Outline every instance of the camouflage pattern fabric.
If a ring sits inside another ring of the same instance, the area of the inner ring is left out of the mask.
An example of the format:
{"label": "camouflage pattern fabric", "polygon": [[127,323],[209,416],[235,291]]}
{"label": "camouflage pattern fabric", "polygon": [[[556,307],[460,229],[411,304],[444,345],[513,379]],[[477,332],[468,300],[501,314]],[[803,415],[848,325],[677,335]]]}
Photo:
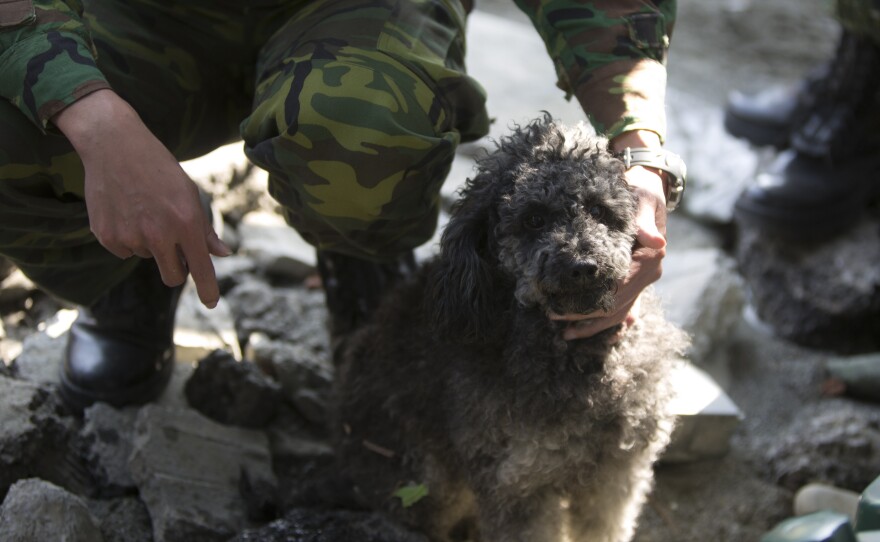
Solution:
{"label": "camouflage pattern fabric", "polygon": [[517,4],[532,20],[547,46],[548,51],[555,63],[560,88],[578,99],[596,130],[611,138],[626,131],[641,129],[657,132],[663,140],[666,132],[665,118],[666,58],[674,26],[677,0],[596,0],[589,2],[570,0],[516,0]]}
{"label": "camouflage pattern fabric", "polygon": [[[118,260],[103,249],[91,235],[85,210],[82,166],[69,144],[49,123],[50,117],[80,97],[100,88],[111,88],[133,105],[148,126],[180,160],[195,157],[241,137],[250,160],[270,173],[270,192],[283,205],[288,221],[315,246],[383,261],[427,240],[435,229],[439,188],[448,172],[457,143],[482,137],[488,129],[484,90],[464,72],[465,10],[457,0],[276,0],[171,2],[167,0],[0,0],[0,143],[0,253],[12,258],[38,285],[68,300],[87,305],[128,273],[136,262]],[[523,1],[519,4],[533,19],[557,65],[562,86],[581,100],[600,132],[610,135],[638,127],[663,133],[663,66],[674,10],[674,1]]]}
{"label": "camouflage pattern fabric", "polygon": [[837,0],[835,5],[837,18],[845,29],[857,36],[871,38],[880,47],[880,0]]}

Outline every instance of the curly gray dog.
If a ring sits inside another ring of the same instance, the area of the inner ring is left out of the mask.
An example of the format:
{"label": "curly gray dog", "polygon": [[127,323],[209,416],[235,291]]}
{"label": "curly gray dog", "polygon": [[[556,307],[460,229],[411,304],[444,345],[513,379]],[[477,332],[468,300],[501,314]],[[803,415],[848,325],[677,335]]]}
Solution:
{"label": "curly gray dog", "polygon": [[501,139],[497,150],[478,161],[478,175],[469,180],[442,236],[440,255],[421,269],[414,280],[393,291],[369,324],[351,338],[337,370],[335,426],[340,429],[337,448],[341,471],[364,505],[385,510],[428,535],[432,541],[477,540],[500,542],[617,542],[629,540],[653,480],[653,463],[668,442],[673,422],[668,406],[672,392],[668,377],[673,358],[686,346],[687,337],[661,316],[656,300],[643,305],[641,318],[613,345],[614,328],[589,339],[566,341],[561,338],[563,324],[549,320],[548,313],[583,313],[612,308],[617,283],[628,272],[635,235],[635,200],[624,179],[624,164],[607,150],[606,141],[587,134],[585,127],[562,127],[545,116]]}

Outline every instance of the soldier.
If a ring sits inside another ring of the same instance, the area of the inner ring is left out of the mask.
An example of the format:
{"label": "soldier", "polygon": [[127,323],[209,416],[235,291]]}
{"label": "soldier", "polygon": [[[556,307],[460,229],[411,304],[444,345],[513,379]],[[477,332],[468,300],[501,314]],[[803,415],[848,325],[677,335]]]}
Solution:
{"label": "soldier", "polygon": [[757,182],[743,193],[736,204],[736,219],[791,240],[806,242],[818,241],[844,232],[856,223],[872,198],[880,194],[880,183],[876,180],[880,172],[880,0],[837,0],[836,13],[842,28],[835,54],[828,63],[811,73],[797,86],[786,89],[773,88],[751,95],[736,92],[730,96],[725,115],[725,126],[730,133],[758,145],[772,145],[785,149]]}
{"label": "soldier", "polygon": [[[412,268],[412,249],[430,238],[436,224],[440,186],[449,171],[457,144],[486,135],[488,124],[483,88],[465,72],[464,57],[467,7],[458,0],[253,0],[246,2],[0,0],[0,157],[0,251],[46,291],[82,306],[70,334],[62,375],[62,393],[76,410],[100,400],[116,405],[147,403],[163,390],[171,373],[174,312],[183,281],[191,273],[203,304],[213,307],[220,296],[210,257],[230,254],[210,225],[195,186],[178,164],[240,138],[250,161],[269,172],[269,191],[282,204],[286,219],[317,251],[334,337],[343,336],[367,317],[384,289]],[[614,149],[647,148],[651,158],[633,162],[626,178],[640,197],[638,244],[631,276],[620,287],[617,310],[606,314],[552,316],[569,322],[566,339],[588,336],[635,318],[634,306],[643,287],[659,278],[665,248],[666,186],[661,144],[664,136],[665,60],[675,15],[675,0],[586,0],[582,2],[523,0],[518,4],[531,17],[556,65],[561,88],[578,99],[597,130],[611,139]]]}

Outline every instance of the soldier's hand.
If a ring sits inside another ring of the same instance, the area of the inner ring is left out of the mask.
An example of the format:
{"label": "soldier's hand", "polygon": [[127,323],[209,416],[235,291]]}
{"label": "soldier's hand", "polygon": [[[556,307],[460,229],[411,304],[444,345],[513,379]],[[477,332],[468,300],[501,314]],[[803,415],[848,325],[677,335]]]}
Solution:
{"label": "soldier's hand", "polygon": [[111,90],[99,90],[82,98],[57,114],[52,120],[71,142],[82,160],[85,171],[85,197],[91,230],[102,245],[119,258],[136,256],[155,259],[164,283],[169,286],[177,286],[183,283],[188,273],[192,274],[201,302],[213,308],[219,299],[219,289],[210,255],[225,256],[231,253],[218,237],[203,210],[196,185],[183,170],[176,159],[149,130],[130,106]]}
{"label": "soldier's hand", "polygon": [[[619,339],[624,331],[639,318],[639,296],[644,289],[659,279],[662,273],[662,261],[666,254],[666,228],[667,214],[663,179],[657,170],[636,166],[626,171],[626,180],[638,199],[636,219],[638,229],[629,273],[618,285],[615,308],[611,311],[586,314],[549,315],[551,319],[570,322],[562,335],[564,339],[571,340],[589,337],[622,323],[621,332],[615,335],[612,340]],[[627,146],[633,147],[660,146],[659,137],[652,133],[628,132],[614,141],[618,150]]]}

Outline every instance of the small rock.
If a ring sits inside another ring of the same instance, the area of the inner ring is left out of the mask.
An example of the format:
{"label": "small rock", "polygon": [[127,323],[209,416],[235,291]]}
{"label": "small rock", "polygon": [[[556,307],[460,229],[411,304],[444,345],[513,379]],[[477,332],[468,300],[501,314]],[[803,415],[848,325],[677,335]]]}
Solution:
{"label": "small rock", "polygon": [[763,467],[768,476],[787,489],[794,491],[812,482],[818,482],[861,493],[877,476],[877,467],[880,463],[880,412],[864,406],[840,400],[826,400],[811,409],[803,409],[796,420],[770,444],[766,452]]}
{"label": "small rock", "polygon": [[257,272],[257,266],[252,258],[247,257],[235,254],[227,257],[219,258],[214,258],[214,267],[221,293],[225,295],[230,290],[245,280],[251,274]]}
{"label": "small rock", "polygon": [[307,419],[315,423],[322,423],[326,420],[327,398],[332,382],[334,372],[332,364],[328,356],[298,344],[263,339],[251,341],[250,350],[255,362],[277,378],[283,389],[284,395],[290,399],[300,413]]}
{"label": "small rock", "polygon": [[24,477],[39,477],[66,487],[90,489],[90,480],[83,473],[85,466],[78,462],[68,444],[72,431],[70,418],[60,416],[61,407],[56,398],[43,386],[27,381],[0,376],[0,476],[0,499],[4,495],[11,484]]}
{"label": "small rock", "polygon": [[105,403],[98,402],[86,409],[83,415],[84,423],[79,435],[78,445],[90,471],[98,484],[103,488],[102,493],[116,495],[135,488],[135,484],[130,474],[128,461],[132,451],[133,427],[138,414],[136,408],[117,409]]}
{"label": "small rock", "polygon": [[104,542],[102,534],[84,501],[79,497],[57,486],[45,481],[31,478],[19,481],[12,485],[0,509],[0,531],[4,540],[12,542],[31,542],[57,540],[62,541]]}
{"label": "small rock", "polygon": [[220,350],[216,350],[200,361],[185,386],[185,393],[190,406],[212,419],[221,423],[250,428],[261,428],[267,426],[275,415],[282,399],[281,386],[262,373],[256,365],[248,361],[238,362],[230,353]]}
{"label": "small rock", "polygon": [[85,500],[93,516],[97,521],[105,542],[153,542],[152,528],[149,514],[144,504],[138,499],[131,497],[110,499],[91,499]]}
{"label": "small rock", "polygon": [[825,510],[829,510],[841,514],[847,515],[852,523],[855,524],[856,511],[859,503],[859,494],[853,491],[845,490],[824,484],[812,483],[799,489],[795,495],[793,509],[795,516],[801,516]]}

